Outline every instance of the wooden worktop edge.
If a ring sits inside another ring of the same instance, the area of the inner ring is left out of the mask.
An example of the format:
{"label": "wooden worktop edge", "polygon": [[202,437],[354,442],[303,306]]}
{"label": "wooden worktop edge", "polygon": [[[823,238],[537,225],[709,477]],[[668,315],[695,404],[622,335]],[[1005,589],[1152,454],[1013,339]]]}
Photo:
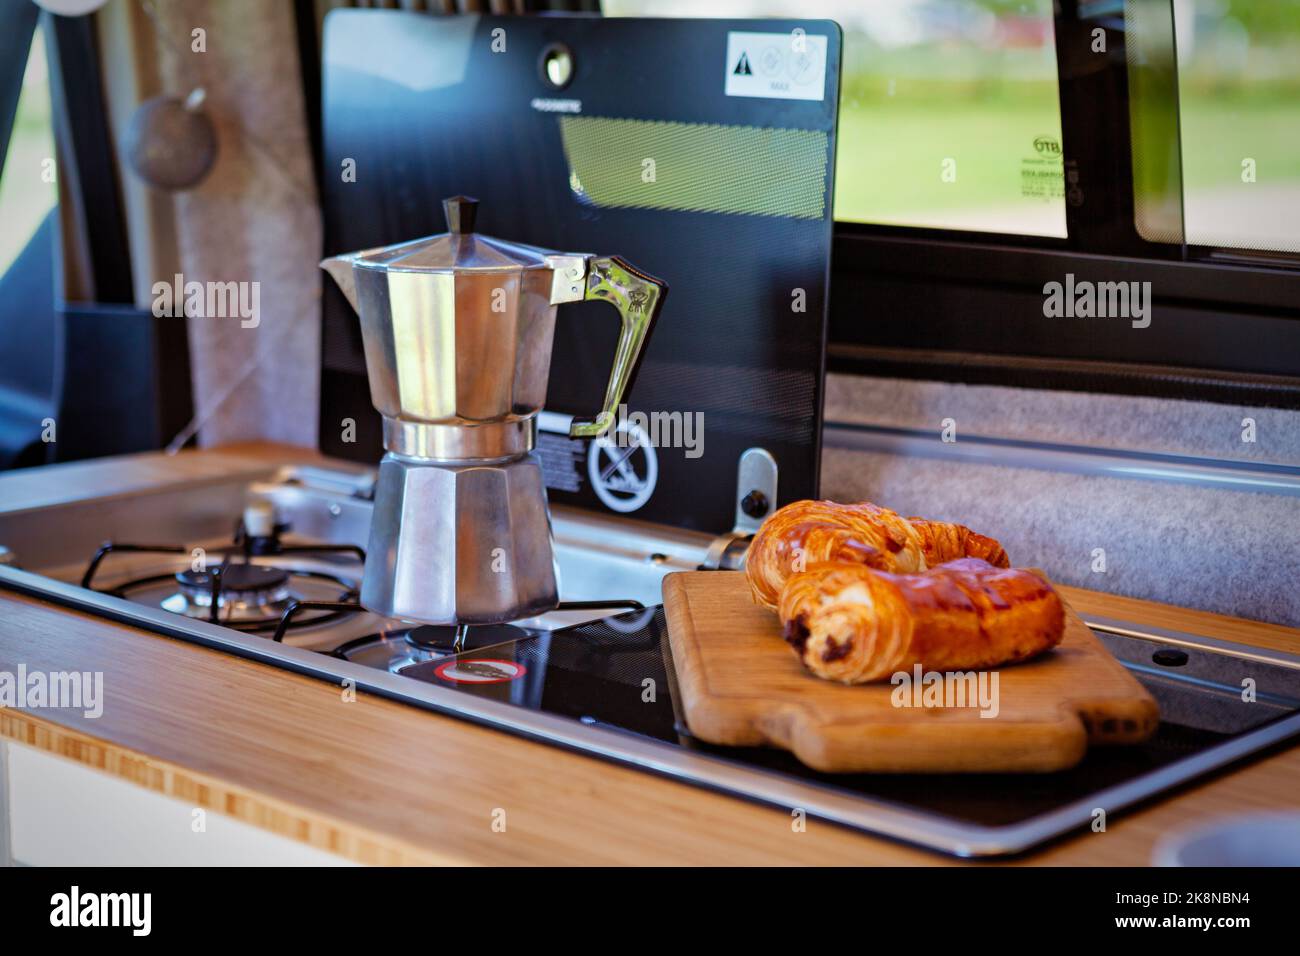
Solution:
{"label": "wooden worktop edge", "polygon": [[74,730],[25,711],[0,709],[0,737],[70,760],[157,793],[202,808],[365,865],[468,865],[473,861],[429,851],[318,812],[308,812],[301,807]]}

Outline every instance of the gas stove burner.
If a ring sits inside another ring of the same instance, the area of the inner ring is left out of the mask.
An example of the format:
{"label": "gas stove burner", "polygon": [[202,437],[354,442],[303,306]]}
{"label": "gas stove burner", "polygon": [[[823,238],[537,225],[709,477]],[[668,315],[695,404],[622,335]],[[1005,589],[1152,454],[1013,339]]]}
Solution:
{"label": "gas stove burner", "polygon": [[[283,545],[276,539],[275,551],[282,566],[258,564],[242,538],[233,548],[222,549],[223,561],[204,570],[189,569],[137,578],[107,589],[105,593],[156,606],[170,612],[248,632],[273,631],[279,641],[287,628],[302,629],[331,622],[362,610],[355,602],[357,593],[356,580],[301,565],[346,554],[364,562],[364,550],[352,545]],[[125,553],[188,556],[190,550],[179,546],[158,546],[108,542],[99,549],[83,575],[82,586],[89,589],[103,560],[112,553]],[[300,606],[304,612],[291,621],[292,612]],[[243,560],[231,557],[242,552]]]}
{"label": "gas stove burner", "polygon": [[[322,572],[248,563],[237,563],[203,571],[184,570],[172,575],[160,575],[131,582],[118,588],[118,593],[140,600],[147,600],[152,586],[169,578],[179,586],[178,590],[159,599],[158,603],[163,609],[197,619],[213,621],[243,630],[255,631],[274,629],[291,607],[314,599],[327,598],[337,601],[349,601],[355,597],[355,588],[344,579]],[[293,623],[300,628],[335,620],[356,608],[349,604],[347,610],[316,611],[301,616]],[[213,606],[213,589],[217,592],[215,614]]]}
{"label": "gas stove burner", "polygon": [[[216,582],[219,617],[225,624],[244,624],[277,619],[298,596],[289,588],[290,572],[277,567],[240,563],[218,569]],[[183,570],[174,576],[181,589],[161,602],[163,609],[197,618],[210,617],[213,598],[214,573],[209,571]]]}
{"label": "gas stove burner", "polygon": [[[450,653],[458,650],[456,644],[458,628],[454,625],[420,625],[406,633],[405,638],[407,642],[419,648]],[[480,647],[517,640],[530,634],[526,629],[512,624],[471,625],[466,632],[465,647]]]}
{"label": "gas stove burner", "polygon": [[[277,567],[241,563],[225,566],[220,573],[222,593],[239,592],[259,593],[279,588],[289,580],[289,572]],[[206,571],[185,570],[174,575],[183,588],[210,591],[212,584],[212,575]]]}
{"label": "gas stove burner", "polygon": [[[115,594],[144,602],[156,601],[164,610],[246,631],[274,631],[290,609],[299,604],[331,602],[328,608],[308,609],[291,623],[296,630],[333,621],[362,609],[353,603],[356,595],[355,585],[343,578],[328,573],[301,568],[237,563],[204,571],[184,570],[171,575],[157,575],[128,582],[113,590]],[[170,593],[160,592],[160,587],[169,581],[173,586]],[[213,608],[214,570],[216,574],[216,609]]]}

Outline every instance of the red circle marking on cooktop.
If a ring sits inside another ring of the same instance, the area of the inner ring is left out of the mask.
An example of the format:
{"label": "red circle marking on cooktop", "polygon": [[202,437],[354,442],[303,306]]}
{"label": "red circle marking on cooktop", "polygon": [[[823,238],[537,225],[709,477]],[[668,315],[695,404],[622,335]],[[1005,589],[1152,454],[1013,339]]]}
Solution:
{"label": "red circle marking on cooktop", "polygon": [[[453,660],[444,662],[437,667],[434,672],[438,678],[454,683],[474,685],[485,685],[513,681],[527,673],[526,667],[520,663],[500,659],[482,658],[475,658],[465,661]],[[508,669],[515,669],[515,673],[510,676],[490,679],[480,679],[456,677],[446,673],[460,663],[485,663],[502,665]]]}

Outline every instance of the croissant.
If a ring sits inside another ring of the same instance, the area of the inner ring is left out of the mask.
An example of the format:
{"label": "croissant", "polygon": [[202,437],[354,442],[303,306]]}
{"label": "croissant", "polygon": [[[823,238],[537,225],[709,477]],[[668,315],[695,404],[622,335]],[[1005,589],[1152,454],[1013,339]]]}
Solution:
{"label": "croissant", "polygon": [[964,526],[915,518],[904,518],[894,511],[865,502],[856,504],[802,500],[779,509],[765,521],[749,548],[746,563],[748,580],[756,602],[775,611],[786,579],[792,574],[825,562],[850,562],[885,571],[901,573],[917,572],[961,557],[979,557],[1002,568],[1010,565],[1006,553],[996,540],[974,533]]}
{"label": "croissant", "polygon": [[874,570],[862,564],[846,563],[822,566],[791,576],[782,593],[778,610],[787,637],[807,669],[819,677],[851,684],[881,680],[919,664],[926,671],[971,671],[1026,660],[1060,643],[1064,629],[1064,609],[1053,587],[1031,571],[999,568],[978,558],[965,558],[920,573],[898,574]]}
{"label": "croissant", "polygon": [[962,525],[911,517],[908,521],[921,537],[927,567],[933,567],[955,560],[967,557],[981,559],[996,567],[1005,568],[1010,566],[1009,556],[997,540],[977,533]]}

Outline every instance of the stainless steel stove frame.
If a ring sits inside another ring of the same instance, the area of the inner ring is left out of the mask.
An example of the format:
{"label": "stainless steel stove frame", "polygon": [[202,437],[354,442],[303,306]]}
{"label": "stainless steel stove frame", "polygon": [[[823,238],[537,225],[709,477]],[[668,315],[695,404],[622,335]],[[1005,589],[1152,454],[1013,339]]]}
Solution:
{"label": "stainless steel stove frame", "polygon": [[[204,622],[186,618],[27,571],[0,565],[0,587],[330,682],[353,681],[356,686],[391,699],[769,805],[801,809],[814,817],[962,857],[977,858],[1012,855],[1089,824],[1096,805],[1115,812],[1300,733],[1300,713],[1254,729],[1178,762],[1021,823],[1000,827],[965,824],[884,802],[840,794],[772,772],[632,734],[477,697]],[[670,569],[684,566],[707,551],[707,537],[668,529],[657,539],[651,526],[577,513],[571,516],[557,510],[557,541],[588,543],[599,556],[620,548],[632,555],[649,553]],[[1300,657],[1112,620],[1100,619],[1087,622],[1098,630],[1300,669]],[[346,481],[330,493],[316,485],[284,485],[285,472],[271,485],[252,485],[256,489],[325,496],[327,523],[350,525],[361,517],[363,482],[349,489]],[[298,529],[321,538],[337,538],[337,528],[309,527]]]}

